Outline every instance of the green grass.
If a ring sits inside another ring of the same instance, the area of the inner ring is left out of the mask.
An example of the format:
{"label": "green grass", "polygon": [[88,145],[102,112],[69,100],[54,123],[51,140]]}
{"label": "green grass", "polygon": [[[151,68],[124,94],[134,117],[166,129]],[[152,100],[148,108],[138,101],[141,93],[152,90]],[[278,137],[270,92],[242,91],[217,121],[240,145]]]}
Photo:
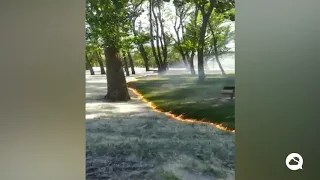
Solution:
{"label": "green grass", "polygon": [[180,180],[183,178],[179,177],[172,172],[168,171],[161,171],[160,174],[162,177],[161,179],[166,180]]}
{"label": "green grass", "polygon": [[188,118],[199,119],[199,120],[204,119],[207,121],[221,124],[231,130],[235,130],[235,124],[234,115],[235,107],[234,100],[229,100],[222,95],[221,91],[224,85],[234,85],[234,75],[230,75],[230,78],[222,78],[217,75],[207,75],[205,82],[199,83],[196,77],[185,75],[169,75],[158,77],[159,76],[152,77],[152,76],[141,78],[137,81],[129,83],[129,87],[132,87],[136,89],[148,100],[152,102],[163,111],[170,111],[177,115],[184,114],[184,117]]}

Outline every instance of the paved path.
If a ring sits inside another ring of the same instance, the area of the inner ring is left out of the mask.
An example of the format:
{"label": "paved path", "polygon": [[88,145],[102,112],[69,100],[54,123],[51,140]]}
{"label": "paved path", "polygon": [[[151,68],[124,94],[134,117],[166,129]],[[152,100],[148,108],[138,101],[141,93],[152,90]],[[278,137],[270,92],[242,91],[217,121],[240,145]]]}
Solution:
{"label": "paved path", "polygon": [[118,180],[167,180],[174,179],[173,176],[178,177],[182,180],[211,180],[221,179],[234,180],[234,134],[222,131],[210,126],[204,124],[179,122],[171,119],[161,113],[155,112],[130,91],[132,100],[124,103],[109,103],[98,100],[107,93],[106,84],[106,78],[103,74],[94,76],[86,75],[86,130],[87,166],[86,170],[87,176],[87,180],[99,179]]}

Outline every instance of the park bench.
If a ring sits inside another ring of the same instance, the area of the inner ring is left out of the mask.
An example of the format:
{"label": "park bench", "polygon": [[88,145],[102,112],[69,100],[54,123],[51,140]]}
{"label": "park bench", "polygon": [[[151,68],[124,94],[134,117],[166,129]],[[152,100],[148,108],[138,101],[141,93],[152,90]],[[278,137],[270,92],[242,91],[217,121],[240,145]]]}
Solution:
{"label": "park bench", "polygon": [[226,94],[230,95],[230,98],[233,99],[235,95],[235,86],[224,86],[222,92],[222,94]]}

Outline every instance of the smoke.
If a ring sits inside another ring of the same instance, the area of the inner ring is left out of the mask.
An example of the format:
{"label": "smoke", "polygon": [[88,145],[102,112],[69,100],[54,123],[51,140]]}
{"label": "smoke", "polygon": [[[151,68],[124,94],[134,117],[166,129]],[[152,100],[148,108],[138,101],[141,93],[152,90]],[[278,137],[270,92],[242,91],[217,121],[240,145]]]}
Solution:
{"label": "smoke", "polygon": [[[234,73],[235,71],[235,53],[233,52],[229,52],[231,53],[226,53],[219,56],[220,63],[221,63],[223,68],[226,72],[227,73]],[[188,66],[186,69],[184,62],[182,60],[178,62],[173,64],[169,64],[169,69],[166,74],[176,74],[174,75],[190,74],[190,70]],[[206,75],[207,74],[221,74],[221,71],[214,56],[212,55],[207,58],[207,63],[204,63],[204,67]],[[196,71],[197,73],[198,69],[198,60],[196,55],[193,60],[195,72]]]}

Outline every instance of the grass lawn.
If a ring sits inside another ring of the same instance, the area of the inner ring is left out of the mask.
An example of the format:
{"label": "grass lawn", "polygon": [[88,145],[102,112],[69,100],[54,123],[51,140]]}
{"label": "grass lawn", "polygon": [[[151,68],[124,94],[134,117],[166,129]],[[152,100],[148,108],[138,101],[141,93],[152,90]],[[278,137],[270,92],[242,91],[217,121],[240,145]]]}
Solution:
{"label": "grass lawn", "polygon": [[225,127],[231,130],[235,130],[235,102],[228,97],[222,96],[221,91],[224,85],[234,85],[234,75],[229,75],[231,78],[222,78],[218,75],[207,75],[205,82],[199,83],[196,77],[188,75],[168,75],[164,76],[149,76],[141,78],[137,81],[128,83],[128,86],[136,89],[148,100],[152,102],[160,109],[167,112],[170,111],[174,114],[178,115],[183,114],[185,118],[189,118],[201,120],[203,119],[210,122],[221,124]]}

